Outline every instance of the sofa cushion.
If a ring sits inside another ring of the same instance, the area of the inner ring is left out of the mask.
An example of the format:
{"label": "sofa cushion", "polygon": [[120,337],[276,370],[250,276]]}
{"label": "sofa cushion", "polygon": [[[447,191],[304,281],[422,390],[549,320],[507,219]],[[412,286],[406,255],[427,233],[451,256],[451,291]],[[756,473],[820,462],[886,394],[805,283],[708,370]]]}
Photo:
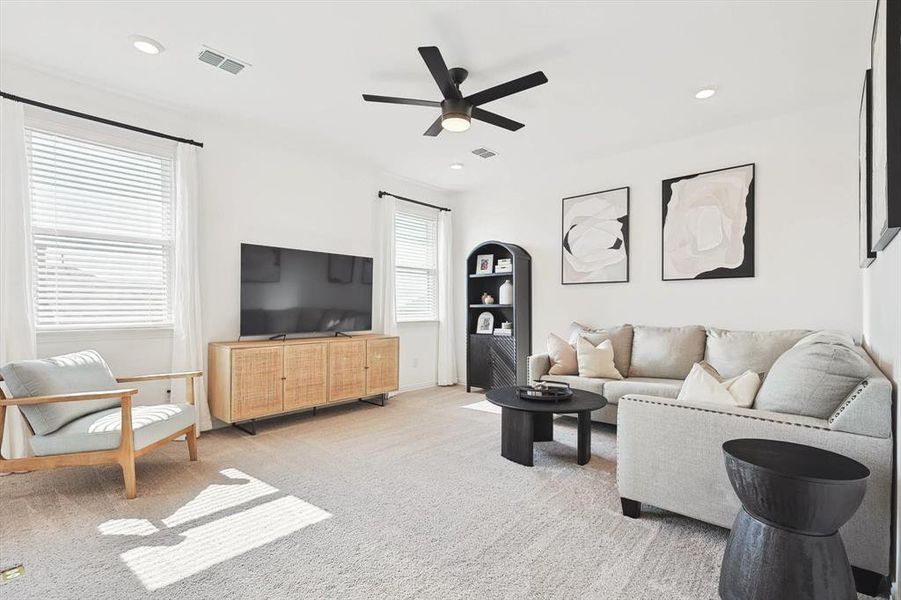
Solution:
{"label": "sofa cushion", "polygon": [[819,342],[805,343],[803,340],[779,357],[766,377],[755,402],[756,409],[828,419],[870,373],[868,362],[852,347],[839,343],[827,343]]}
{"label": "sofa cushion", "polygon": [[[119,387],[107,364],[96,351],[88,350],[50,358],[13,362],[0,369],[13,397],[28,397],[114,390]],[[55,431],[66,424],[85,415],[120,405],[119,398],[101,400],[91,400],[30,405],[20,405],[20,409],[37,435],[44,435]]]}
{"label": "sofa cushion", "polygon": [[622,396],[635,394],[661,397],[674,399],[678,397],[683,381],[679,379],[636,377],[632,377],[619,381],[607,381],[603,387],[603,393],[609,404],[618,404]]}
{"label": "sofa cushion", "polygon": [[565,340],[555,334],[550,333],[547,338],[547,354],[551,364],[548,373],[554,375],[578,375],[578,370],[577,354],[574,347]]}
{"label": "sofa cushion", "polygon": [[614,363],[618,372],[624,377],[628,375],[630,364],[633,340],[633,328],[630,324],[601,328],[592,328],[581,324],[577,322],[573,322],[570,327],[569,343],[575,346],[578,337],[584,335],[595,347],[605,339],[610,339],[613,347],[614,355]]}
{"label": "sofa cushion", "polygon": [[547,381],[555,381],[569,384],[573,388],[603,395],[603,389],[606,382],[613,381],[607,379],[582,377],[575,375],[543,375],[540,380]]}
{"label": "sofa cushion", "polygon": [[632,350],[629,377],[684,379],[689,373],[694,364],[703,360],[705,349],[706,333],[704,328],[700,326],[672,327],[637,326],[633,328]]}
{"label": "sofa cushion", "polygon": [[724,378],[731,378],[749,370],[759,373],[766,373],[779,357],[810,332],[805,330],[750,331],[728,330],[709,327],[707,332],[705,360]]}
{"label": "sofa cushion", "polygon": [[697,405],[714,404],[732,407],[750,408],[753,404],[761,382],[760,375],[750,370],[746,370],[741,374],[727,379],[722,377],[708,362],[702,362],[694,365],[683,385],[677,399],[681,403],[688,405]]}
{"label": "sofa cushion", "polygon": [[579,337],[576,346],[579,373],[580,377],[622,379],[622,376],[615,367],[614,360],[614,354],[611,341],[607,339],[603,340],[596,346],[584,337]]}
{"label": "sofa cushion", "polygon": [[[118,448],[121,440],[121,406],[90,414],[76,419],[50,434],[33,436],[30,441],[35,455],[40,456],[107,450]],[[192,425],[195,421],[194,407],[186,404],[166,404],[162,405],[132,407],[132,421],[136,451]]]}

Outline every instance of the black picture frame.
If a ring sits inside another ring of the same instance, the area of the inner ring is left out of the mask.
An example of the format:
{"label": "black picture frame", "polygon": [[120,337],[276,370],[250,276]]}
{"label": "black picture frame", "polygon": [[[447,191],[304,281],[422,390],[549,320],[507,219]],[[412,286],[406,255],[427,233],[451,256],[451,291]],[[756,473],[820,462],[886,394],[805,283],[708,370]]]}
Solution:
{"label": "black picture frame", "polygon": [[859,267],[866,268],[876,259],[876,253],[871,250],[871,219],[872,197],[871,189],[872,161],[871,135],[872,125],[872,105],[871,70],[867,70],[864,77],[860,103],[858,125],[858,173],[859,209],[858,213],[859,221]]}
{"label": "black picture frame", "polygon": [[871,43],[871,86],[872,91],[871,154],[871,251],[880,251],[885,249],[901,229],[901,2],[895,1],[877,0]]}
{"label": "black picture frame", "polygon": [[[580,285],[603,284],[628,283],[630,279],[630,238],[629,234],[631,205],[630,186],[619,187],[562,198],[561,203],[561,243],[560,247],[561,257],[561,285]],[[566,231],[564,233],[566,214],[566,205],[567,201],[614,192],[618,192],[623,190],[626,192],[626,215],[619,220],[623,223],[623,243],[626,259],[626,272],[625,279],[621,279],[605,281],[566,281],[565,276]]]}
{"label": "black picture frame", "polygon": [[[663,281],[694,281],[704,279],[744,278],[751,278],[756,276],[755,265],[755,203],[756,163],[747,163],[663,180],[662,185],[661,256],[661,277]],[[669,202],[672,198],[672,183],[701,176],[746,167],[751,167],[751,180],[745,202],[747,220],[743,236],[743,261],[738,267],[732,268],[721,267],[697,275],[691,278],[666,278],[665,257],[666,248],[664,235]]]}

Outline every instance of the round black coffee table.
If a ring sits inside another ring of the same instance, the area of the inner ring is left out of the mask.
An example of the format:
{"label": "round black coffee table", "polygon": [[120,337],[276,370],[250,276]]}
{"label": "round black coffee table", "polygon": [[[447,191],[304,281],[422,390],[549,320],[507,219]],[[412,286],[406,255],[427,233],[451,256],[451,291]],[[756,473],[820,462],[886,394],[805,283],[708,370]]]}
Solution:
{"label": "round black coffee table", "polygon": [[573,395],[570,399],[557,402],[526,400],[519,397],[518,388],[513,386],[490,390],[485,394],[488,400],[502,409],[501,436],[501,455],[509,460],[527,466],[533,466],[533,442],[553,441],[553,414],[577,414],[578,420],[577,430],[578,464],[583,465],[590,461],[591,429],[590,411],[601,409],[608,403],[602,395],[580,390],[573,389]]}
{"label": "round black coffee table", "polygon": [[841,600],[857,598],[851,567],[838,530],[854,515],[864,497],[869,470],[860,463],[842,455],[805,445],[765,439],[738,439],[724,442],[723,449],[729,479],[742,504],[730,534],[721,569],[719,592],[724,600],[760,600],[778,598],[805,600]]}

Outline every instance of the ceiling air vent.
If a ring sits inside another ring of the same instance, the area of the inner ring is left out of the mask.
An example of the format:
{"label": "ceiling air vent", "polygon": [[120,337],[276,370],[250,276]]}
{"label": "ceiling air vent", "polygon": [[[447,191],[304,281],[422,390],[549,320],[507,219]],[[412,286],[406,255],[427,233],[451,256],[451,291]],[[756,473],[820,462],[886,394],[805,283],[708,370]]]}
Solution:
{"label": "ceiling air vent", "polygon": [[237,74],[241,71],[250,64],[236,59],[225,54],[206,47],[204,46],[198,56],[200,61],[223,70],[232,74]]}
{"label": "ceiling air vent", "polygon": [[482,147],[476,149],[471,152],[480,157],[485,159],[493,157],[497,155],[497,153],[487,148]]}

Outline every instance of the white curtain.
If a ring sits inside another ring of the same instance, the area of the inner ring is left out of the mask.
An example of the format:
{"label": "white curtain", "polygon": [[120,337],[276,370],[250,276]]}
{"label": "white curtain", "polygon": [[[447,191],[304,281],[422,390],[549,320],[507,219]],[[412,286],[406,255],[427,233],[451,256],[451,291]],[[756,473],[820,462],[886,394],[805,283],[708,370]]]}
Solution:
{"label": "white curtain", "polygon": [[[3,98],[0,102],[0,366],[12,361],[36,358],[36,342],[32,298],[32,273],[30,199],[25,138],[24,109],[22,104]],[[30,433],[17,407],[8,407],[1,453],[6,458],[21,458],[31,454],[28,440]]]}
{"label": "white curtain", "polygon": [[437,254],[438,280],[438,322],[437,380],[438,386],[453,385],[457,383],[456,355],[455,346],[455,330],[453,314],[454,301],[453,287],[452,220],[450,211],[439,211],[438,218]]}
{"label": "white curtain", "polygon": [[385,196],[378,200],[376,215],[374,222],[374,238],[376,242],[376,253],[374,269],[373,312],[373,330],[386,335],[397,335],[397,326],[395,306],[395,231],[396,201],[393,197]]}
{"label": "white curtain", "polygon": [[[172,368],[173,372],[203,370],[204,344],[202,332],[199,272],[199,201],[198,186],[197,147],[179,142],[176,152],[175,171],[175,237],[173,306],[175,326],[172,353]],[[195,400],[198,430],[208,430],[212,427],[206,392],[206,378],[195,379]],[[181,403],[185,402],[185,386],[182,380],[172,381],[172,401]]]}

